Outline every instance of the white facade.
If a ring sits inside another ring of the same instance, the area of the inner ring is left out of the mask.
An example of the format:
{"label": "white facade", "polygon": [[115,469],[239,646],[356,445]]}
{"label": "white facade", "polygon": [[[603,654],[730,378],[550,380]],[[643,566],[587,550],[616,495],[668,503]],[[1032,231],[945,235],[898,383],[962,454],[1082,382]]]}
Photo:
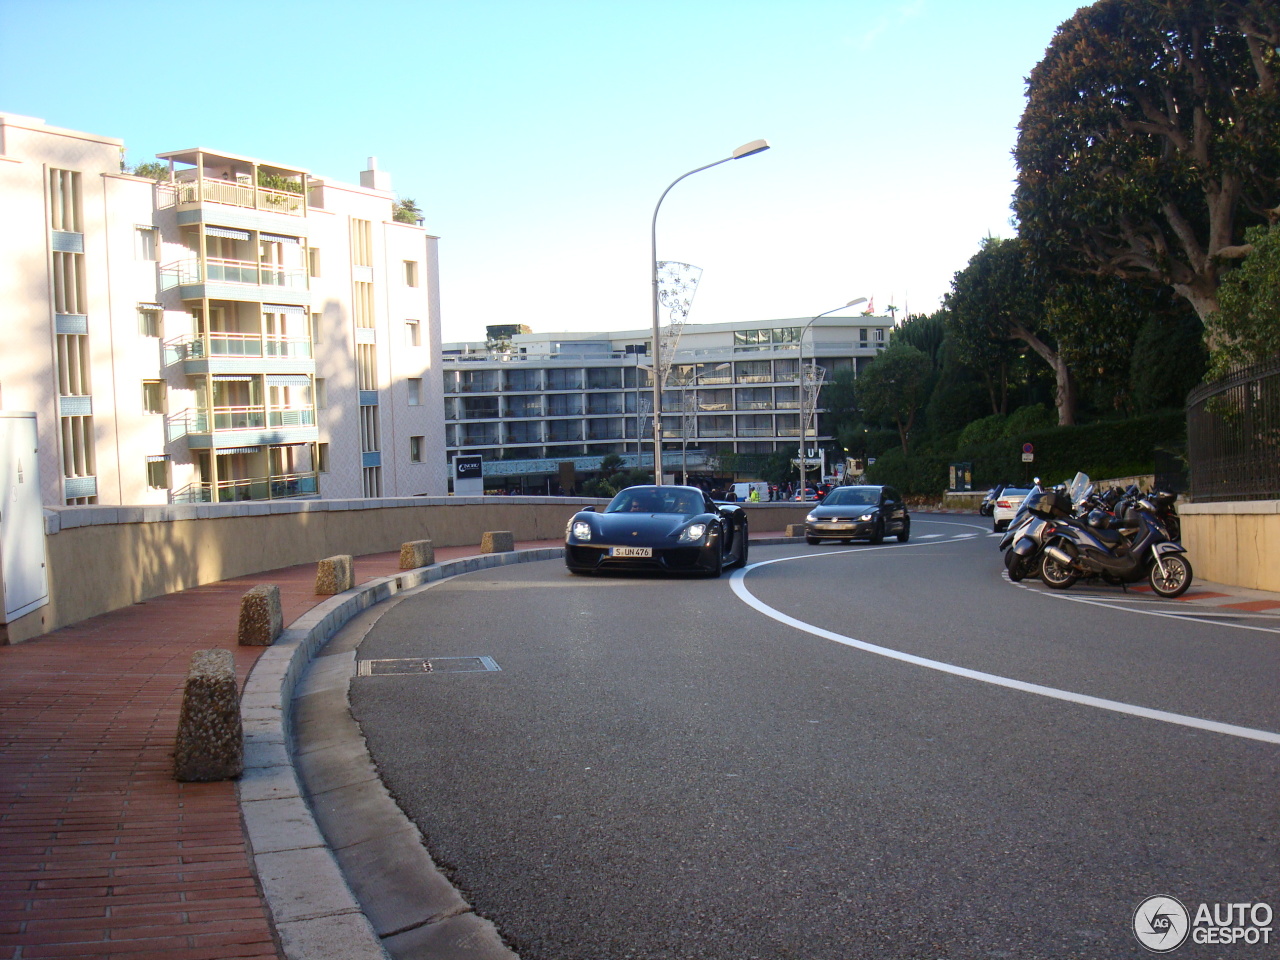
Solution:
{"label": "white facade", "polygon": [[441,494],[446,490],[439,355],[437,242],[418,225],[395,222],[385,174],[367,171],[360,186],[313,177],[306,170],[200,148],[166,153],[170,180],[161,183],[120,173],[123,141],[52,127],[32,118],[0,114],[0,207],[5,213],[0,302],[8,349],[0,354],[0,409],[37,411],[44,503],[152,503],[316,496],[331,498]]}
{"label": "white facade", "polygon": [[[536,488],[557,472],[559,462],[573,460],[581,471],[595,469],[592,461],[608,454],[622,455],[626,463],[652,464],[651,330],[603,333],[516,334],[500,344],[450,343],[443,346],[446,448],[450,461],[458,452],[484,456],[486,478],[511,478],[512,484]],[[667,474],[692,464],[698,467],[724,453],[765,455],[784,450],[798,456],[803,412],[809,448],[829,445],[833,438],[822,426],[821,386],[843,371],[858,372],[888,344],[894,320],[885,316],[834,316],[685,326],[673,350],[662,396],[663,464]]]}

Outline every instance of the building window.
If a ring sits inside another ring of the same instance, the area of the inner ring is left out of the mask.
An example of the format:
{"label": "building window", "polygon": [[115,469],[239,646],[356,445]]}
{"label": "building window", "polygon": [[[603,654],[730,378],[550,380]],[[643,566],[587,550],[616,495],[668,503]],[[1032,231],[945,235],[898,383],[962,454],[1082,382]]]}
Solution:
{"label": "building window", "polygon": [[163,311],[151,305],[144,305],[138,307],[139,334],[145,337],[160,338],[162,331],[162,321]]}
{"label": "building window", "polygon": [[322,314],[318,312],[312,312],[310,315],[311,337],[313,344],[319,344],[323,342],[322,333]]}
{"label": "building window", "polygon": [[365,498],[374,498],[382,496],[382,474],[381,467],[368,467],[363,469],[363,494]]}
{"label": "building window", "polygon": [[79,253],[65,252],[55,252],[53,256],[55,312],[59,314],[76,315],[85,315],[87,310],[84,270],[84,255]]}
{"label": "building window", "polygon": [[91,394],[87,335],[77,334],[57,334],[56,343],[58,359],[58,383],[60,396],[87,396]]}
{"label": "building window", "polygon": [[380,427],[378,415],[378,408],[374,406],[361,406],[360,411],[360,427],[361,453],[380,452]]}
{"label": "building window", "polygon": [[158,456],[148,456],[146,462],[147,484],[150,489],[170,489],[170,481],[169,460],[168,456],[160,455]]}
{"label": "building window", "polygon": [[422,399],[422,384],[423,382],[421,378],[407,378],[408,398],[408,405],[413,406],[421,405]]}
{"label": "building window", "polygon": [[884,332],[885,332],[883,328],[877,328],[876,331],[876,339],[875,337],[877,343],[884,343]]}
{"label": "building window", "polygon": [[352,262],[356,266],[372,266],[372,225],[371,221],[352,218],[351,225]]}
{"label": "building window", "polygon": [[418,272],[418,261],[406,260],[404,263],[406,285],[410,287],[419,287]]}
{"label": "building window", "polygon": [[316,278],[321,276],[321,258],[320,249],[316,247],[308,247],[307,252],[308,273],[310,277]]}
{"label": "building window", "polygon": [[411,436],[409,439],[409,458],[411,463],[421,463],[424,437],[420,436]]}
{"label": "building window", "polygon": [[136,239],[135,252],[137,260],[150,261],[158,260],[158,232],[154,226],[136,225]]}
{"label": "building window", "polygon": [[357,374],[357,389],[364,391],[374,391],[378,389],[378,384],[376,358],[376,347],[372,344],[356,344]]}
{"label": "building window", "polygon": [[373,284],[356,280],[353,284],[353,311],[356,328],[374,328],[375,322]]}
{"label": "building window", "polygon": [[79,172],[57,169],[49,169],[50,201],[50,226],[54,231],[82,233],[81,216],[81,182]]}
{"label": "building window", "polygon": [[316,458],[317,472],[322,474],[330,472],[330,458],[329,454],[330,446],[328,442],[321,442],[316,444]]}
{"label": "building window", "polygon": [[165,382],[160,380],[142,380],[142,389],[143,411],[148,414],[164,415],[165,411]]}
{"label": "building window", "polygon": [[406,345],[413,347],[421,346],[421,334],[419,321],[414,320],[410,320],[405,322],[406,334]]}
{"label": "building window", "polygon": [[321,409],[327,408],[327,382],[326,378],[316,377],[314,381],[316,408]]}

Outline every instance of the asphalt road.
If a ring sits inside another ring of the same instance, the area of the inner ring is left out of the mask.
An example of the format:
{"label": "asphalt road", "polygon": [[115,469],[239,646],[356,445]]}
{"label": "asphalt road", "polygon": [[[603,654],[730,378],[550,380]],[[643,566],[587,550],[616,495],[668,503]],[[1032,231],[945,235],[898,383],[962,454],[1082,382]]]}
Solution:
{"label": "asphalt road", "polygon": [[[1280,912],[1280,697],[1280,618],[1226,618],[1112,590],[1054,592],[1007,582],[990,528],[973,517],[915,517],[911,544],[755,547],[748,571],[717,580],[570,576],[559,561],[506,566],[444,582],[389,609],[357,651],[365,662],[430,657],[441,672],[402,674],[390,663],[352,681],[351,701],[385,784],[427,837],[430,851],[481,915],[489,917],[524,960],[692,960],[1148,956],[1133,934],[1134,911],[1146,897],[1167,893],[1188,905],[1265,902]],[[1279,923],[1272,921],[1271,944],[1184,945],[1174,957],[1275,957]],[[449,673],[450,658],[490,657],[497,670]]]}

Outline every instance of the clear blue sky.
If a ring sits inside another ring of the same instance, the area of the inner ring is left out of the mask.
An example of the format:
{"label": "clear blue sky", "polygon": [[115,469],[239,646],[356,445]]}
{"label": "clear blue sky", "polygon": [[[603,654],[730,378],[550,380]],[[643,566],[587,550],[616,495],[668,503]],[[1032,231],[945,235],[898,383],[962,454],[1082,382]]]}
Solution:
{"label": "clear blue sky", "polygon": [[682,0],[558,0],[456,0],[178,4],[145,0],[0,0],[0,110],[41,117],[50,124],[123,138],[135,163],[163,151],[202,146],[304,167],[320,175],[354,182],[374,155],[400,195],[416,199],[439,242],[444,339],[481,338],[487,323],[524,322],[541,331],[611,330],[649,326],[649,225],[655,203],[670,181],[756,138],[767,138],[772,150],[692,176],[668,194],[658,220],[658,257],[695,264],[704,270],[689,319],[695,323],[813,316],[860,296],[916,313],[932,311],[985,235],[1009,236],[1014,144],[1027,75],[1077,0]]}

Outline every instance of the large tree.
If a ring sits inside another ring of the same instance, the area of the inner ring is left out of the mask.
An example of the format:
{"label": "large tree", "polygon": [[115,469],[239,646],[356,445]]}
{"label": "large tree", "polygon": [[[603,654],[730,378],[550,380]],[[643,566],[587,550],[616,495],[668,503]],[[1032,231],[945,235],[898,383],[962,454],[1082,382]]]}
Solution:
{"label": "large tree", "polygon": [[1220,296],[1221,310],[1210,319],[1209,330],[1221,347],[1213,353],[1210,376],[1223,377],[1236,367],[1280,358],[1280,224],[1267,229],[1254,228],[1248,234],[1254,248],[1239,269],[1231,272],[1224,281]]}
{"label": "large tree", "polygon": [[927,400],[932,364],[927,354],[903,342],[891,342],[863,371],[857,380],[858,405],[867,419],[872,421],[892,422],[898,433],[903,455],[909,452],[910,433],[919,410]]}
{"label": "large tree", "polygon": [[963,271],[955,274],[951,291],[945,298],[946,322],[964,363],[981,370],[991,357],[1008,351],[1010,343],[1020,341],[1031,349],[1052,369],[1055,378],[1058,418],[1061,425],[1074,424],[1076,400],[1075,384],[1067,363],[1046,327],[1046,307],[1047,283],[1029,269],[1023,244],[1017,239],[1001,239],[988,237]]}
{"label": "large tree", "polygon": [[1100,0],[1063,23],[1027,82],[1027,102],[1015,151],[1019,172],[1014,204],[1021,238],[1034,250],[1037,261],[1170,286],[1193,306],[1203,323],[1215,310],[1223,268],[1248,252],[1243,229],[1280,214],[1280,5],[1273,0]]}

